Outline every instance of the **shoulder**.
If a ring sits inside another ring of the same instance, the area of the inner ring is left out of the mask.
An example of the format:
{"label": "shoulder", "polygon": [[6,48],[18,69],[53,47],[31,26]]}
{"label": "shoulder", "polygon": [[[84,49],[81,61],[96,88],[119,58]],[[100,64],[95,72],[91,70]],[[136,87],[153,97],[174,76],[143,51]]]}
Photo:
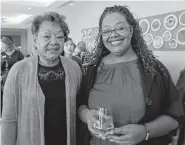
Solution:
{"label": "shoulder", "polygon": [[65,67],[66,67],[73,71],[73,72],[81,74],[81,70],[79,66],[74,60],[61,56],[60,58],[61,58],[62,63],[64,66]]}
{"label": "shoulder", "polygon": [[156,68],[157,72],[158,72],[163,75],[167,77],[170,77],[170,74],[167,68],[162,62],[157,59],[155,59],[156,65],[157,63]]}
{"label": "shoulder", "polygon": [[79,65],[81,65],[81,61],[80,58],[79,58],[75,56],[73,56],[72,59],[74,61]]}
{"label": "shoulder", "polygon": [[14,53],[18,55],[21,53],[19,50],[15,50],[15,52]]}
{"label": "shoulder", "polygon": [[180,74],[185,75],[185,68],[183,68],[180,72]]}
{"label": "shoulder", "polygon": [[24,59],[15,63],[10,70],[11,71],[12,70],[14,72],[19,73],[23,72],[23,70],[30,68],[32,68],[30,66],[32,65],[35,60],[33,59],[35,58],[30,58],[32,57],[25,59]]}

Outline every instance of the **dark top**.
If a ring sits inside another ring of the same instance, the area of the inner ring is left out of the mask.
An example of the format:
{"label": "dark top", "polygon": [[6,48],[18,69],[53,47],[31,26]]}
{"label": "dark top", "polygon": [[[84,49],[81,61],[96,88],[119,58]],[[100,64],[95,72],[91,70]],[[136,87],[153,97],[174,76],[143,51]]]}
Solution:
{"label": "dark top", "polygon": [[[141,77],[141,83],[143,91],[143,93],[146,105],[146,109],[144,117],[137,123],[139,124],[143,124],[154,120],[161,115],[165,114],[170,116],[174,118],[181,123],[179,119],[181,118],[179,117],[184,115],[183,110],[182,102],[179,98],[179,96],[175,86],[167,69],[166,68],[160,61],[156,60],[157,66],[156,65],[156,70],[155,74],[145,73],[143,68],[138,62],[138,66]],[[80,93],[77,98],[77,105],[79,106],[84,105],[88,105],[89,94],[92,89],[93,78],[95,77],[94,74],[96,74],[98,66],[96,64],[90,66],[87,71],[87,74],[84,76]],[[90,134],[86,125],[80,121],[78,119],[77,122],[78,124],[77,129],[77,139],[78,145],[89,145],[90,143]],[[147,141],[143,141],[137,145],[157,145],[161,144],[164,145],[168,145],[172,140],[171,136],[169,134],[161,137],[153,138],[152,138]],[[83,134],[83,138],[79,136],[78,136],[80,133]]]}
{"label": "dark top", "polygon": [[45,96],[45,114],[44,118],[45,122],[44,123],[45,145],[66,145],[67,141],[67,137],[66,118],[66,108],[65,79],[65,74],[64,69],[61,63],[60,63],[56,66],[52,67],[48,67],[42,66],[39,63],[38,68],[38,77],[41,88]]}
{"label": "dark top", "polygon": [[[101,63],[101,64],[97,73],[96,80],[96,81],[91,91],[89,96],[88,105],[90,109],[97,109],[97,106],[101,108],[105,104],[110,106],[113,114],[114,126],[116,127],[120,127],[129,124],[135,124],[139,122],[143,117],[145,113],[145,104],[144,97],[141,84],[141,78],[139,70],[137,66],[137,61],[139,60],[132,60],[132,61],[116,63],[117,64],[107,64]],[[116,144],[107,140],[102,141],[102,140],[95,137],[92,137],[91,143],[94,145],[100,145],[104,144],[109,145],[114,145]]]}
{"label": "dark top", "polygon": [[[180,73],[179,80],[178,78],[177,84],[177,88],[179,92],[180,96],[180,97],[182,100],[183,105],[184,109],[184,114],[185,112],[185,67]],[[185,127],[183,127],[180,129],[179,144],[177,145],[184,145],[185,143]],[[185,117],[184,117],[182,122],[184,122],[185,124]]]}
{"label": "dark top", "polygon": [[9,56],[10,55],[8,55],[4,52],[1,53],[3,60],[3,61],[7,61],[8,63],[8,67],[9,69],[17,62],[23,59],[24,59],[24,57],[22,53],[20,51],[16,50],[15,50],[13,54]]}

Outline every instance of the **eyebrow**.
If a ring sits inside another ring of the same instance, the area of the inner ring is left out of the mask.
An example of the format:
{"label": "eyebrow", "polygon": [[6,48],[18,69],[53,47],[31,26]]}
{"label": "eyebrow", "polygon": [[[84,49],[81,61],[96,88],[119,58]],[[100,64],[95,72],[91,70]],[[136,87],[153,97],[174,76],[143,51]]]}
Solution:
{"label": "eyebrow", "polygon": [[[127,24],[124,23],[122,22],[118,22],[114,25],[123,24],[123,26]],[[106,25],[102,28],[110,28],[110,25]]]}
{"label": "eyebrow", "polygon": [[[51,33],[51,30],[49,29],[43,29],[42,32],[45,33],[49,33],[47,32]],[[61,29],[62,30],[56,31],[56,35],[57,34],[62,32],[63,33],[65,32]]]}

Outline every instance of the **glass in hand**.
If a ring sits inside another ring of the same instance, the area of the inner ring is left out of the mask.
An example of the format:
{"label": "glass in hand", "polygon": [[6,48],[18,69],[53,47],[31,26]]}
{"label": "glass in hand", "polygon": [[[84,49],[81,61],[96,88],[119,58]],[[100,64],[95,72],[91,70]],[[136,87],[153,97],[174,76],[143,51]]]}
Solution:
{"label": "glass in hand", "polygon": [[114,127],[113,117],[111,108],[109,106],[105,106],[103,107],[98,107],[98,112],[97,119],[98,121],[94,124],[94,128],[98,131],[101,138],[105,138],[108,134],[108,132],[110,132]]}

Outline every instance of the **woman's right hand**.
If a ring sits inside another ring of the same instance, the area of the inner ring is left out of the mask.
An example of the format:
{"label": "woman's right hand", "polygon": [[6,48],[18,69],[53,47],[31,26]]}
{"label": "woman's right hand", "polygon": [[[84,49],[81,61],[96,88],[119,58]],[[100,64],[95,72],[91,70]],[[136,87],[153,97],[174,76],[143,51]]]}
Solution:
{"label": "woman's right hand", "polygon": [[88,126],[88,128],[91,133],[91,135],[98,137],[96,138],[100,138],[105,139],[103,138],[102,138],[100,133],[94,128],[94,124],[96,123],[100,123],[99,122],[97,115],[98,117],[98,111],[96,110],[90,109],[92,110],[89,110],[87,111],[85,117],[86,115],[86,119],[85,119]]}

